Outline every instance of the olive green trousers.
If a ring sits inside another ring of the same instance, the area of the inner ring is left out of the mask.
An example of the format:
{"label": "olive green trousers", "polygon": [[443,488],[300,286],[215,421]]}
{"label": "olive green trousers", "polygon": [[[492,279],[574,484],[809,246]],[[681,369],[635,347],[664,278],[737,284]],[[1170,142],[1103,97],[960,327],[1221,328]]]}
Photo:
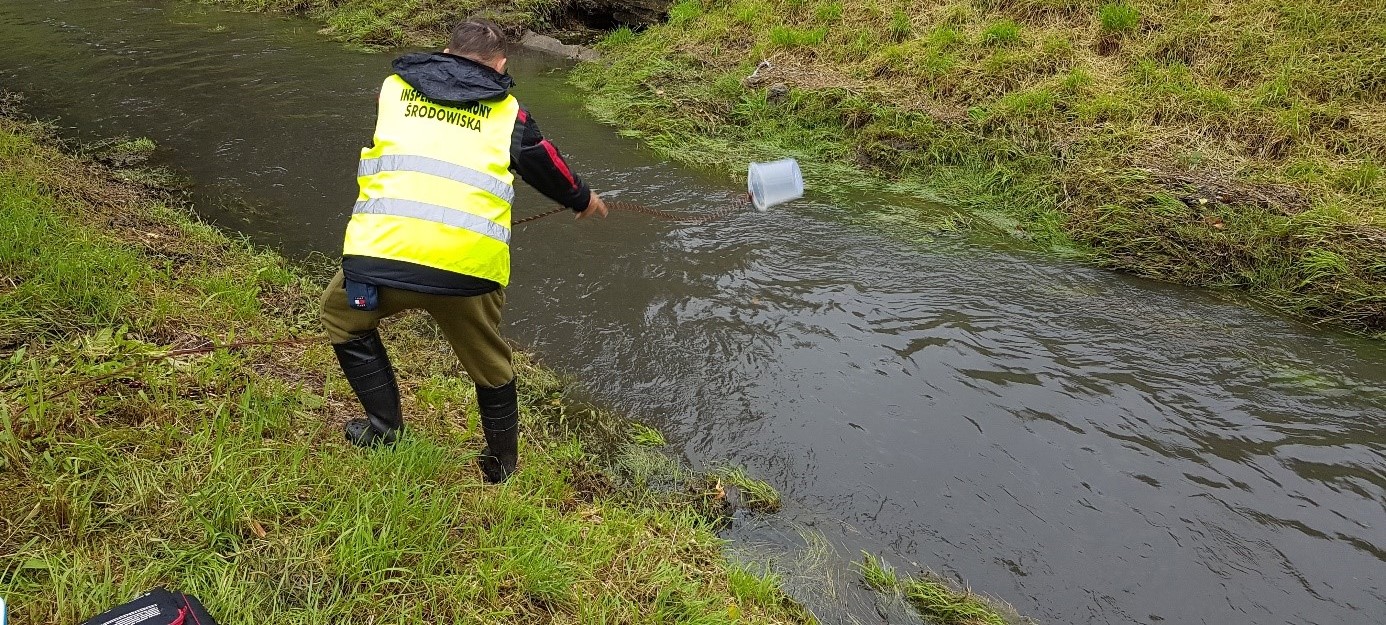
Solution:
{"label": "olive green trousers", "polygon": [[503,288],[480,296],[457,296],[430,294],[383,286],[378,287],[379,303],[376,310],[364,311],[349,307],[344,284],[344,273],[339,270],[327,287],[321,299],[321,319],[332,342],[339,343],[349,341],[377,328],[381,320],[406,310],[419,309],[426,311],[436,322],[468,374],[477,385],[492,388],[504,386],[514,378],[511,347],[501,336],[500,325],[505,297]]}

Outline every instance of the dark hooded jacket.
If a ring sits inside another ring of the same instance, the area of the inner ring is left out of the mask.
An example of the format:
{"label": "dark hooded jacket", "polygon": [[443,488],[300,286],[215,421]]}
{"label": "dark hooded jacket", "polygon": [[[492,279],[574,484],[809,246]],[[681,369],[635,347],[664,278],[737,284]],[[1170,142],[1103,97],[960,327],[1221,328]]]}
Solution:
{"label": "dark hooded jacket", "polygon": [[[443,53],[416,53],[397,58],[392,65],[395,73],[429,99],[439,104],[452,106],[504,97],[515,84],[510,76],[468,59]],[[532,116],[521,105],[510,145],[510,169],[522,180],[553,201],[579,212],[587,208],[590,197],[589,188],[569,167],[555,146],[544,137]],[[492,281],[402,261],[360,256],[345,256],[342,267],[347,278],[355,281],[435,294],[472,296],[487,293],[499,289],[499,284]]]}

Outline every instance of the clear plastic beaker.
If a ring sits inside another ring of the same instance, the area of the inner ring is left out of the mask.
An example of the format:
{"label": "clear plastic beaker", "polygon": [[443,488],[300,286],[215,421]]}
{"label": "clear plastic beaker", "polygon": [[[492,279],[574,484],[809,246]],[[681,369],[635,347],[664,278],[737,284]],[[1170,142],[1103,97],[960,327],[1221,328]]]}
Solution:
{"label": "clear plastic beaker", "polygon": [[750,163],[748,174],[748,191],[757,210],[764,211],[769,207],[803,197],[804,183],[799,165],[794,158],[780,160],[762,163]]}

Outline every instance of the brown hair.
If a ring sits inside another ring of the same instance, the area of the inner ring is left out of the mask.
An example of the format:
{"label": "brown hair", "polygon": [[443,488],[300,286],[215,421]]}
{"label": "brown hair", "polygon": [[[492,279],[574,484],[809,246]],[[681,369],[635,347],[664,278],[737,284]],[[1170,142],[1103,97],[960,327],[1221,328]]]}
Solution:
{"label": "brown hair", "polygon": [[484,62],[488,62],[505,56],[506,37],[503,30],[495,23],[482,19],[469,19],[455,26],[451,33],[448,49],[451,54]]}

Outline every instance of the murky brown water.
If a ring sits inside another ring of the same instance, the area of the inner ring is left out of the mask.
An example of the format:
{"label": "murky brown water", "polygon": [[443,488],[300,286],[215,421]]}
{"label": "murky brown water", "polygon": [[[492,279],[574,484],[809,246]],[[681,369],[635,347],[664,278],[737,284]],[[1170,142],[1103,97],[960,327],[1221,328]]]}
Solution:
{"label": "murky brown water", "polygon": [[[508,332],[583,380],[593,397],[656,423],[697,464],[730,458],[781,487],[789,502],[784,513],[738,525],[732,535],[766,553],[801,545],[805,529],[833,546],[834,583],[790,579],[827,622],[901,620],[897,612],[879,614],[846,565],[864,549],[906,568],[915,562],[958,574],[1046,623],[1383,623],[1386,616],[1386,352],[1380,344],[1315,330],[1199,291],[1155,284],[982,242],[929,238],[907,225],[939,209],[881,196],[834,204],[811,196],[791,206],[690,227],[621,213],[600,224],[550,218],[518,228]],[[374,93],[389,56],[353,52],[319,38],[312,23],[144,0],[0,1],[0,80],[30,95],[29,110],[65,125],[73,136],[146,135],[161,144],[160,158],[195,180],[200,211],[217,222],[295,254],[335,251],[352,200],[356,152],[369,138]],[[594,184],[618,197],[672,210],[713,210],[740,190],[724,177],[667,164],[584,116],[553,61],[522,56],[514,61],[519,96]],[[534,193],[521,193],[519,216],[548,208]]]}

